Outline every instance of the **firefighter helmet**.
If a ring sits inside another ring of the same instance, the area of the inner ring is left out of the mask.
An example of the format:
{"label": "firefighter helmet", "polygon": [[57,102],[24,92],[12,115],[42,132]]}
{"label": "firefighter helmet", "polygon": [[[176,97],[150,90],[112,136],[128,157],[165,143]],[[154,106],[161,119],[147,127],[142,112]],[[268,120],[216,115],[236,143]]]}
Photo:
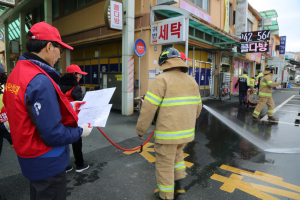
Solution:
{"label": "firefighter helmet", "polygon": [[272,65],[272,66],[267,65],[265,69],[265,70],[270,71],[275,70],[275,66]]}
{"label": "firefighter helmet", "polygon": [[166,49],[160,54],[159,59],[159,64],[160,66],[167,60],[171,58],[175,58],[176,57],[181,58],[181,55],[178,50],[172,47]]}

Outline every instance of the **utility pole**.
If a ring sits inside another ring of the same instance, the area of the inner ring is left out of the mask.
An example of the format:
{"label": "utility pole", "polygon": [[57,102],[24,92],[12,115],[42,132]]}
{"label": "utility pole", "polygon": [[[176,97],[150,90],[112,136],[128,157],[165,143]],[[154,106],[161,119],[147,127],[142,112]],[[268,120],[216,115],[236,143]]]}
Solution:
{"label": "utility pole", "polygon": [[133,114],[134,98],[133,94],[134,90],[134,32],[135,4],[135,0],[123,0],[124,23],[122,34],[122,115],[129,115]]}

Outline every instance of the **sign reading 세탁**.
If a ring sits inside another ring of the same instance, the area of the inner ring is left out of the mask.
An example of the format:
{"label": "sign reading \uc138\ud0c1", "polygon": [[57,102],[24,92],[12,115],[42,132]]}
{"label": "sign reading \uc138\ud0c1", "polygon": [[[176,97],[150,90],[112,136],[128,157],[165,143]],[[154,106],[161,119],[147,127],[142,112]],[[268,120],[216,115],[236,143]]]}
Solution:
{"label": "sign reading \uc138\ud0c1", "polygon": [[180,42],[185,41],[186,28],[185,27],[185,19],[183,18],[178,18],[174,19],[170,19],[161,21],[154,22],[151,26],[151,44],[160,44],[169,43]]}

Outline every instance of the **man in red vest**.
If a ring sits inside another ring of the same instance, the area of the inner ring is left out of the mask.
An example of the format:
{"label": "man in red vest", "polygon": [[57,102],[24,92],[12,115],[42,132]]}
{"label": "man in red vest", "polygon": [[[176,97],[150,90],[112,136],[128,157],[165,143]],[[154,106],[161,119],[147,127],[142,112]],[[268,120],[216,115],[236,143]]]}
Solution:
{"label": "man in red vest", "polygon": [[69,162],[69,145],[77,141],[81,137],[89,135],[92,129],[87,124],[77,125],[78,117],[74,110],[77,105],[72,106],[60,89],[57,84],[60,77],[53,67],[60,57],[61,54],[65,48],[72,49],[72,47],[62,42],[59,32],[56,28],[44,22],[40,22],[32,26],[26,35],[30,37],[27,43],[28,52],[25,52],[19,59],[16,65],[12,71],[6,83],[3,99],[9,121],[12,138],[22,172],[25,177],[30,180],[30,199],[66,199],[66,174],[65,170]]}
{"label": "man in red vest", "polygon": [[[80,78],[81,80],[82,75],[87,75],[88,73],[82,71],[78,65],[71,64],[73,65],[68,66],[66,70],[67,72],[60,79],[59,84],[61,91],[65,94],[67,98],[70,102],[77,101],[82,101],[83,97],[82,96],[82,92],[81,87],[79,84]],[[76,168],[75,172],[81,172],[88,169],[90,166],[86,163],[84,163],[83,155],[82,150],[82,140],[81,137],[78,141],[72,144],[72,147],[75,160]],[[72,170],[73,168],[70,164],[65,171],[68,172]]]}

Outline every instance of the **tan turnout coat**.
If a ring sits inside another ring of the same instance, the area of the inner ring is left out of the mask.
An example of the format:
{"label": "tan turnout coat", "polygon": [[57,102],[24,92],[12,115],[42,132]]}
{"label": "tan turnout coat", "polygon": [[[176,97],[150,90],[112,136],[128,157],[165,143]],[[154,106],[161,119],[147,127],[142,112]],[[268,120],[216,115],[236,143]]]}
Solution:
{"label": "tan turnout coat", "polygon": [[[193,77],[179,71],[166,71],[156,77],[150,87],[146,95],[137,124],[136,131],[139,135],[144,135],[148,130],[156,112],[158,109],[158,116],[155,128],[155,143],[164,144],[181,144],[190,142],[194,140],[195,128],[195,124],[196,120],[200,114],[202,107],[202,103],[198,85]],[[170,58],[161,66],[161,70],[165,70],[174,67],[187,67],[183,61],[179,58]]]}

